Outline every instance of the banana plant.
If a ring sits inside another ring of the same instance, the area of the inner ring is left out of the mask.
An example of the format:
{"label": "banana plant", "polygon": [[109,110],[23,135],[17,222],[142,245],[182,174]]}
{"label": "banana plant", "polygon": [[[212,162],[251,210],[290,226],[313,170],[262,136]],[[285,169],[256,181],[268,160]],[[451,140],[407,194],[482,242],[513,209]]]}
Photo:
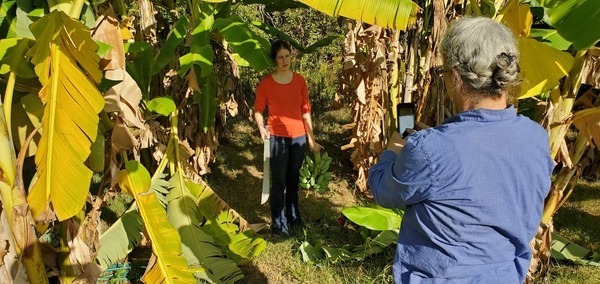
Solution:
{"label": "banana plant", "polygon": [[[0,45],[7,47],[0,56],[2,74],[8,73],[8,79],[3,97],[3,120],[7,129],[13,129],[13,107],[20,104],[17,99],[34,101],[44,113],[39,125],[42,135],[38,143],[39,149],[35,159],[39,169],[27,194],[21,172],[24,157],[30,153],[29,149],[33,135],[39,131],[31,128],[27,138],[22,137],[23,132],[14,133],[18,138],[19,159],[11,161],[17,170],[12,184],[3,188],[3,209],[10,218],[8,229],[13,235],[15,243],[11,248],[26,268],[28,282],[45,283],[47,279],[37,236],[43,232],[45,226],[38,226],[39,232],[32,226],[34,218],[51,222],[55,214],[59,220],[66,220],[82,211],[89,188],[91,172],[85,165],[91,144],[96,138],[98,122],[97,114],[105,102],[95,87],[101,76],[98,67],[99,58],[95,52],[97,45],[91,40],[87,27],[63,13],[54,4],[48,7],[55,12],[45,15],[44,9],[26,1],[3,1],[0,15],[7,30],[1,31],[12,38],[2,39]],[[8,161],[15,148],[2,152],[1,160]],[[30,25],[31,21],[24,12],[24,7],[38,20]],[[8,142],[12,140],[13,133],[7,131]],[[76,8],[69,12],[78,15],[81,10]],[[73,111],[70,116],[64,112],[68,107]],[[62,166],[69,168],[71,172],[57,169]],[[34,94],[22,97],[23,91]],[[43,218],[39,218],[43,211],[47,213]]]}

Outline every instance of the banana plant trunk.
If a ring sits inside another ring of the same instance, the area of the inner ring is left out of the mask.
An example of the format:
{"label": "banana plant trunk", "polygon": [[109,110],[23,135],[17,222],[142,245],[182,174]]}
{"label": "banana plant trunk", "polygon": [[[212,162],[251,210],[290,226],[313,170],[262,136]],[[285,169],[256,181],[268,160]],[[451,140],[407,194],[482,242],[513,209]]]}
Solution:
{"label": "banana plant trunk", "polygon": [[[573,190],[581,174],[580,161],[589,146],[589,139],[582,134],[578,136],[570,152],[565,139],[570,123],[567,123],[571,117],[575,99],[581,85],[582,72],[585,65],[586,51],[578,51],[575,57],[575,62],[559,93],[557,89],[550,96],[550,113],[546,123],[549,123],[550,151],[553,158],[562,162],[564,166],[555,177],[548,195],[545,200],[544,208],[541,222],[535,237],[530,243],[532,250],[532,259],[527,276],[526,283],[544,282],[548,280],[548,273],[550,266],[551,246],[553,226],[552,218],[559,208],[566,202]],[[565,194],[566,189],[570,190]]]}

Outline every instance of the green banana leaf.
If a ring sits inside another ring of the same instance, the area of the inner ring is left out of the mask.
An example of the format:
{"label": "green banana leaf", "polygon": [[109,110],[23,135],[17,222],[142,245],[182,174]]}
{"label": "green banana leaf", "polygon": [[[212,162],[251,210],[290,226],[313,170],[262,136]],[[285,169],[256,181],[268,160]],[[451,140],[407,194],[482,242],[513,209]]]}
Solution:
{"label": "green banana leaf", "polygon": [[[194,102],[199,104],[199,126],[202,130],[206,132],[209,128],[214,126],[214,121],[216,116],[217,102],[217,90],[215,74],[211,73],[206,79],[201,86],[201,92],[199,93],[195,92],[194,97]],[[200,70],[196,71],[197,66],[194,66],[194,69],[198,75]]]}
{"label": "green banana leaf", "polygon": [[305,241],[300,245],[299,250],[301,252],[302,260],[309,263],[315,262],[319,260],[325,259],[326,257],[320,244],[320,243],[315,244],[315,246],[311,245],[309,242]]}
{"label": "green banana leaf", "polygon": [[387,28],[402,30],[406,30],[408,26],[414,23],[419,6],[411,0],[381,0],[377,1],[363,0],[298,0],[301,2],[317,10],[334,17],[341,16],[374,25],[378,25]]}
{"label": "green banana leaf", "polygon": [[[43,104],[36,93],[32,93],[21,97],[19,101],[16,97],[13,99],[12,112],[12,121],[13,141],[18,151],[21,150],[25,141],[29,135],[41,122],[43,115]],[[25,153],[26,157],[31,157],[37,152],[38,144],[41,136],[39,132],[34,135],[33,141],[31,140]]]}
{"label": "green banana leaf", "polygon": [[91,153],[86,162],[86,163],[90,169],[96,172],[101,172],[104,170],[105,156],[105,137],[99,129],[97,133],[96,140],[92,144],[90,149]]}
{"label": "green banana leaf", "polygon": [[189,181],[185,181],[189,190],[198,202],[198,208],[203,220],[217,219],[221,212],[226,211],[231,213],[230,217],[239,224],[240,230],[244,231],[250,227],[250,224],[237,213],[208,186],[204,183],[200,184]]}
{"label": "green banana leaf", "polygon": [[239,16],[233,16],[226,18],[222,18],[216,19],[214,25],[236,53],[245,60],[250,63],[251,67],[258,72],[260,72],[272,65],[272,61],[270,58],[270,45],[268,41],[254,33],[244,21]]}
{"label": "green banana leaf", "polygon": [[163,173],[157,173],[152,177],[150,189],[155,192],[157,198],[163,207],[166,208],[167,203],[166,198],[166,196],[169,192],[169,187],[170,183],[166,180],[167,174]]}
{"label": "green banana leaf", "polygon": [[[235,215],[229,210],[220,213],[217,218],[211,218],[207,219],[206,224],[201,228],[206,232],[212,235],[221,249],[225,251],[228,257],[234,260],[237,264],[242,265],[248,263],[253,258],[261,254],[266,247],[266,241],[262,238],[256,236],[252,230],[247,230],[240,232],[240,227],[235,223]],[[204,217],[199,211],[199,219]]]}
{"label": "green banana leaf", "polygon": [[372,230],[381,231],[399,229],[404,212],[399,209],[388,209],[375,204],[371,204],[364,207],[359,206],[355,207],[344,208],[342,212],[348,219],[357,224]]}
{"label": "green banana leaf", "polygon": [[0,74],[5,74],[12,70],[18,77],[25,78],[35,78],[34,66],[26,59],[26,55],[35,42],[33,40],[25,38],[8,38],[0,40]]}
{"label": "green banana leaf", "polygon": [[550,46],[559,50],[567,50],[571,46],[571,42],[564,39],[556,30],[552,29],[536,29],[532,28],[530,36],[531,37]]}
{"label": "green banana leaf", "polygon": [[137,212],[137,206],[134,202],[127,211],[100,236],[100,247],[97,253],[96,259],[102,267],[106,269],[112,264],[123,259],[140,243],[142,238],[143,220],[141,216]]}
{"label": "green banana leaf", "polygon": [[555,28],[563,38],[573,43],[574,48],[579,50],[586,49],[594,45],[600,38],[600,5],[600,1],[594,0],[563,0],[559,1],[541,1],[545,6],[546,15],[544,21]]}
{"label": "green banana leaf", "polygon": [[[43,15],[43,8],[35,7],[31,6],[27,7],[24,7],[23,3],[26,3],[30,1],[17,1],[16,18],[14,29],[15,33],[16,33],[16,37],[23,38],[29,38],[33,39],[35,37],[29,27],[35,21],[29,17],[28,13],[37,14],[41,11],[41,15]],[[36,20],[39,16],[35,18]]]}
{"label": "green banana leaf", "polygon": [[345,245],[341,247],[332,247],[324,246],[317,242],[314,246],[307,242],[303,242],[299,248],[304,262],[315,262],[321,260],[325,260],[333,263],[342,261],[363,259],[371,255],[380,253],[389,248],[393,244],[397,242],[398,236],[398,230],[389,230],[380,232],[373,238],[367,238],[363,244],[357,246],[351,245]]}
{"label": "green banana leaf", "polygon": [[187,31],[187,27],[189,22],[186,17],[181,17],[173,26],[173,27],[169,33],[166,40],[159,53],[156,57],[152,66],[150,73],[151,76],[158,73],[173,60],[176,56],[176,48],[182,43],[185,38]]}
{"label": "green banana leaf", "polygon": [[13,1],[1,1],[0,6],[0,38],[13,38],[18,36],[15,30],[16,20],[16,7],[17,9],[16,1],[12,0]]}
{"label": "green banana leaf", "polygon": [[210,44],[202,46],[192,45],[189,53],[179,58],[179,60],[181,67],[178,72],[180,76],[184,76],[187,71],[194,65],[198,66],[200,71],[195,74],[202,78],[210,75],[213,71],[214,52],[212,47]]}
{"label": "green banana leaf", "polygon": [[200,226],[200,221],[197,216],[198,205],[195,199],[186,186],[186,181],[178,171],[171,180],[170,185],[171,188],[167,197],[167,217],[169,221],[179,233],[183,247],[183,255],[186,259],[189,266],[201,266],[207,269],[205,277],[215,282],[224,283],[234,283],[243,278],[243,273],[233,260],[226,258],[225,254],[216,246],[213,237],[203,231]]}
{"label": "green banana leaf", "polygon": [[194,64],[199,67],[201,71],[196,73],[197,78],[201,78],[209,76],[213,71],[214,53],[210,42],[211,34],[214,25],[215,15],[219,10],[216,5],[202,4],[202,13],[200,13],[197,26],[191,31],[190,52],[179,59],[181,67],[178,73],[182,78]]}
{"label": "green banana leaf", "polygon": [[552,233],[551,255],[554,259],[561,260],[568,260],[581,265],[588,265],[600,267],[600,252],[595,252],[591,251],[572,242],[556,233]]}
{"label": "green banana leaf", "polygon": [[149,111],[155,112],[163,116],[169,116],[170,113],[176,110],[176,106],[174,101],[173,101],[172,97],[166,96],[164,97],[157,97],[149,101],[148,100],[147,107]]}

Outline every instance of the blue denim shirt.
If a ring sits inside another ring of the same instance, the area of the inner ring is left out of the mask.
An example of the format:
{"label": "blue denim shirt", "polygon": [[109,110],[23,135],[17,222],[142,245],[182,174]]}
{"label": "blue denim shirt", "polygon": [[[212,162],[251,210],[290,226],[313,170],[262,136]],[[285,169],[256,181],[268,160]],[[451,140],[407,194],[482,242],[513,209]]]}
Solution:
{"label": "blue denim shirt", "polygon": [[408,136],[406,145],[398,155],[391,151],[385,151],[380,155],[379,162],[370,169],[368,182],[376,202],[385,207],[394,208],[405,207],[393,268],[395,283],[523,283],[529,266],[531,255],[529,243],[535,234],[541,219],[544,201],[550,187],[550,177],[554,164],[549,154],[548,135],[542,127],[525,117],[516,114],[514,106],[501,110],[478,109],[466,111],[446,120],[443,125],[414,133]]}

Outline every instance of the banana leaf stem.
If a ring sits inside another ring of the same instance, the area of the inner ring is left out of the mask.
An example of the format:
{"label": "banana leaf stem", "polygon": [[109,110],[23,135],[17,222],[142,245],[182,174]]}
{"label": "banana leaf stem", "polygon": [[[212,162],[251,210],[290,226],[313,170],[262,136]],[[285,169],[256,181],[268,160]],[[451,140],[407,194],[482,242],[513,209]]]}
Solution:
{"label": "banana leaf stem", "polygon": [[3,108],[4,112],[5,118],[8,134],[10,141],[12,141],[12,130],[11,117],[12,103],[15,83],[16,81],[16,73],[11,70],[9,77],[4,98]]}
{"label": "banana leaf stem", "polygon": [[85,2],[84,0],[74,0],[74,1],[69,12],[69,16],[75,19],[79,19],[81,15],[82,9]]}
{"label": "banana leaf stem", "polygon": [[175,156],[173,160],[175,160],[176,165],[175,166],[176,171],[181,172],[180,150],[179,144],[178,131],[178,115],[177,110],[173,112],[172,111],[171,120],[171,139],[170,143],[173,143]]}

